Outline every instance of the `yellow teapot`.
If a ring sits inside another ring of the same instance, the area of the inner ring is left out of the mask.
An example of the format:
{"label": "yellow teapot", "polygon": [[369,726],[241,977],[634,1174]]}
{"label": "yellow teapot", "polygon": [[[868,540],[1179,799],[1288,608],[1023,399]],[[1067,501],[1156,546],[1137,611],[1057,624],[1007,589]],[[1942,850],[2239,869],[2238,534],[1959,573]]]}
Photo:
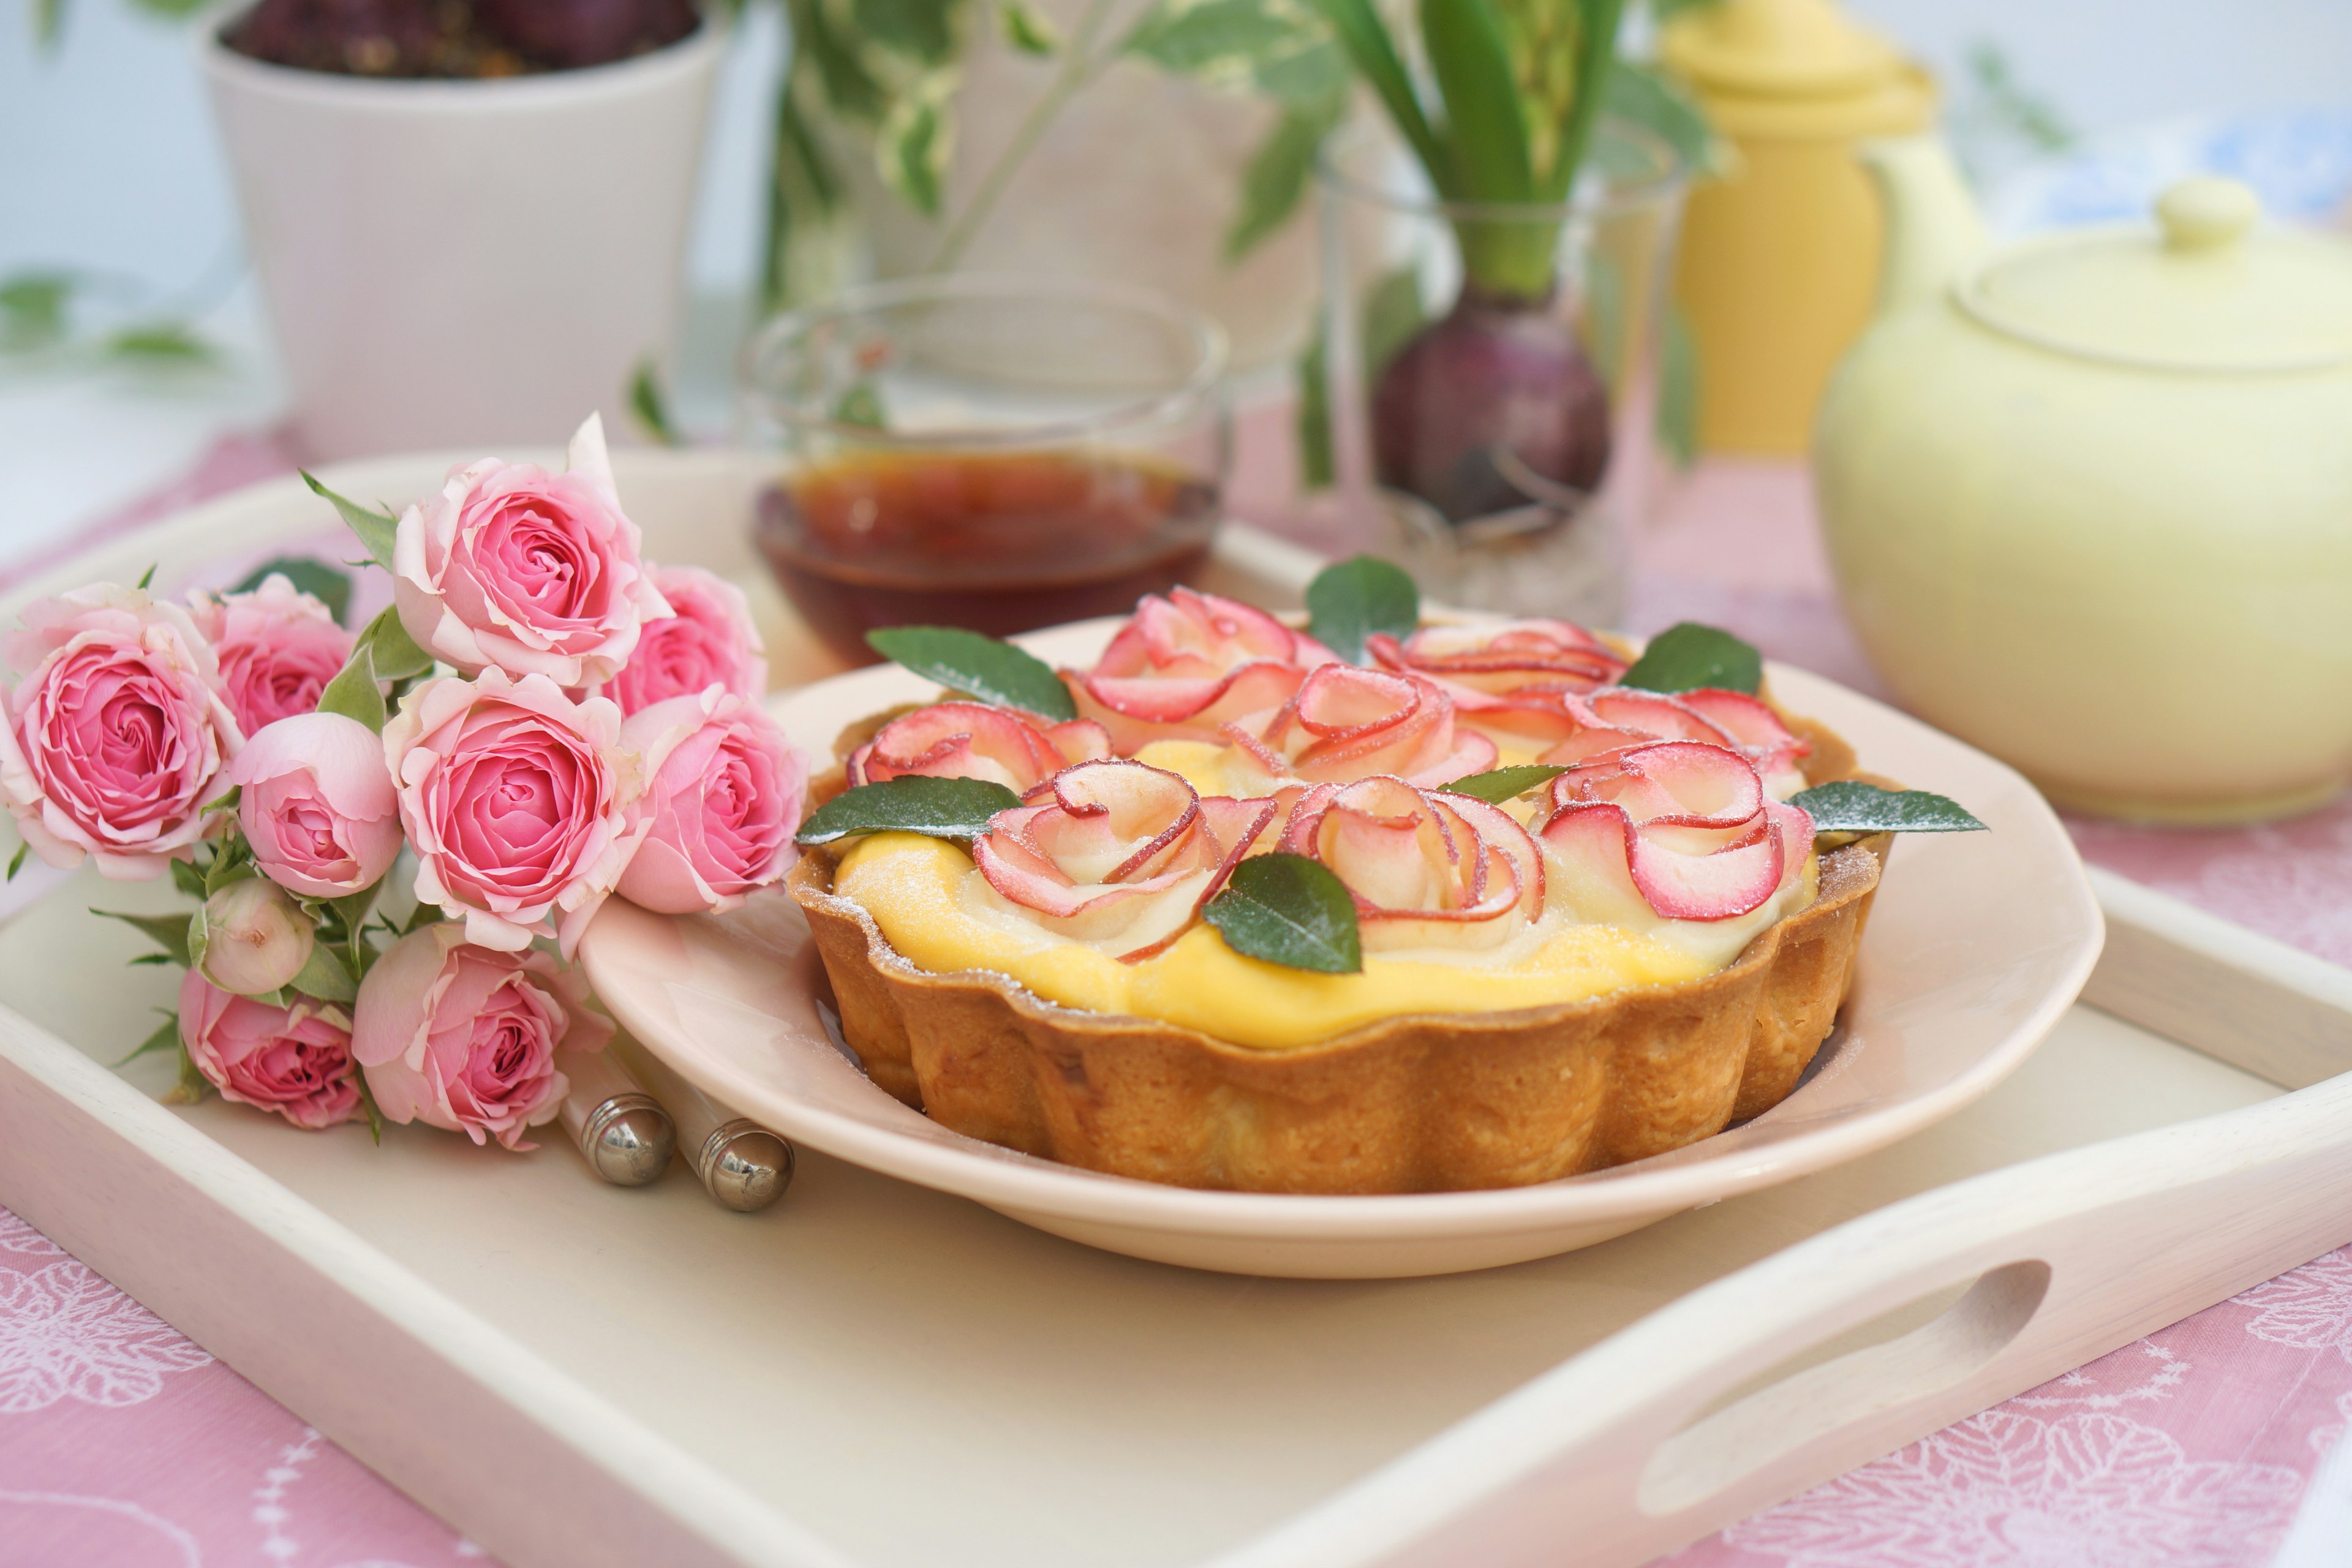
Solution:
{"label": "yellow teapot", "polygon": [[2264,226],[2254,194],[2232,181],[2195,177],[2165,191],[2150,224],[2069,232],[1988,250],[1971,198],[1942,142],[1925,137],[1874,143],[1863,152],[1886,205],[1888,237],[1876,316],[1832,378],[1817,423],[1814,463],[1822,525],[1845,610],[1879,671],[1914,711],[2017,765],[2060,805],[2105,815],[2189,823],[2255,821],[2322,805],[2352,777],[2352,246]]}

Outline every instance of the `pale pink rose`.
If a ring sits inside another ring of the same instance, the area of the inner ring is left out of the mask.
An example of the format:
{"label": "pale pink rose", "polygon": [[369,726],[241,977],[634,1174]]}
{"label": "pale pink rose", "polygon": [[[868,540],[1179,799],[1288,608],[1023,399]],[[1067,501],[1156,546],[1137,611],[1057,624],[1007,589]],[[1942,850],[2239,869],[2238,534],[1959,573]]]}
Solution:
{"label": "pale pink rose", "polygon": [[439,493],[407,508],[398,521],[394,557],[395,602],[402,623],[418,645],[468,676],[493,667],[512,677],[541,675],[568,689],[609,681],[628,663],[645,622],[671,613],[640,558],[640,531],[621,510],[598,416],[592,415],[572,439],[565,474],[488,458],[452,470]]}
{"label": "pale pink rose", "polygon": [[243,732],[249,737],[280,718],[314,711],[321,691],[349,659],[356,637],[338,625],[324,602],[296,589],[287,577],[272,573],[257,590],[217,597],[201,593],[190,595],[190,617],[214,650],[224,691]]}
{"label": "pale pink rose", "polygon": [[715,683],[750,702],[765,695],[768,671],[762,644],[742,590],[715,574],[693,566],[658,566],[651,568],[653,583],[671,609],[670,616],[647,620],[625,668],[601,689],[626,716],[674,697],[695,695]]}
{"label": "pale pink rose", "polygon": [[144,591],[96,584],[33,605],[2,647],[17,681],[0,697],[0,795],[28,844],[47,864],[69,868],[89,853],[102,875],[117,879],[152,879],[169,858],[184,858],[205,826],[202,807],[222,791],[218,774],[242,743],[241,731],[220,690],[215,659],[182,607],[155,602]]}
{"label": "pale pink rose", "polygon": [[365,724],[339,713],[311,712],[279,720],[256,733],[230,765],[226,777],[241,787],[238,819],[261,869],[270,879],[297,893],[315,899],[338,899],[371,887],[390,868],[404,841],[397,803],[382,742]]}
{"label": "pale pink rose", "polygon": [[469,943],[457,923],[436,923],[402,938],[372,966],[359,988],[352,1046],[382,1115],[398,1124],[414,1121],[465,1133],[479,1145],[491,1136],[511,1150],[528,1150],[524,1131],[555,1118],[569,1084],[555,1062],[555,1052],[601,1050],[614,1030],[609,1019],[589,1007],[589,989],[583,975],[540,950],[501,951]]}
{"label": "pale pink rose", "polygon": [[698,695],[672,698],[629,717],[621,729],[621,747],[640,755],[646,790],[629,811],[632,837],[641,838],[617,887],[623,897],[656,912],[723,911],[739,906],[749,892],[779,880],[795,858],[792,839],[802,816],[809,769],[806,760],[757,706],[714,685]]}
{"label": "pale pink rose", "polygon": [[280,1114],[298,1126],[316,1131],[352,1119],[360,1105],[348,1018],[337,1008],[302,996],[285,1007],[230,994],[192,971],[184,977],[178,998],[179,1032],[193,1065],[226,1100]]}
{"label": "pale pink rose", "polygon": [[624,813],[641,791],[637,759],[619,746],[621,716],[607,699],[570,700],[547,676],[530,675],[517,682],[490,668],[473,680],[429,680],[408,693],[381,738],[408,841],[420,859],[415,896],[465,923],[468,940],[488,947],[520,950],[536,935],[555,935],[566,958],[626,866],[632,847]]}

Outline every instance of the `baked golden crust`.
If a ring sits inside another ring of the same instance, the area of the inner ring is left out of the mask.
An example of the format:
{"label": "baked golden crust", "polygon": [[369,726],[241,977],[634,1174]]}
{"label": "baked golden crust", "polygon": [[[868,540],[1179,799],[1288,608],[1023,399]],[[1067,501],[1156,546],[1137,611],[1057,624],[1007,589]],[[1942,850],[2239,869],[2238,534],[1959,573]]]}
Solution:
{"label": "baked golden crust", "polygon": [[1075,1011],[1044,1001],[1001,974],[927,973],[898,955],[864,909],[834,894],[831,856],[804,856],[786,885],[807,915],[836,996],[845,1036],[877,1084],[953,1131],[1087,1169],[1180,1185],[1287,1193],[1368,1194],[1498,1187],[1547,1181],[1667,1152],[1773,1106],[1792,1089],[1844,1000],[1886,841],[1884,835],[1824,855],[1814,901],[1764,931],[1727,968],[1695,981],[1509,1013],[1406,1016],[1382,1020],[1313,1046],[1278,1051],[1246,1048],[1159,1021]]}

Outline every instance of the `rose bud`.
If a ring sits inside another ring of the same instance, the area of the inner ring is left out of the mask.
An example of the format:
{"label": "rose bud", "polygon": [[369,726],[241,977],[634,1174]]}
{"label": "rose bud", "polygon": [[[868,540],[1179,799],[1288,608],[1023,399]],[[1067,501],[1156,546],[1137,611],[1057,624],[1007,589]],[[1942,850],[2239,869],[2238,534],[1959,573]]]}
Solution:
{"label": "rose bud", "polygon": [[224,990],[247,995],[273,993],[294,979],[310,961],[315,942],[314,929],[289,894],[265,878],[248,876],[213,892],[205,906],[205,951],[200,966],[205,977]]}
{"label": "rose bud", "polygon": [[555,1119],[569,1084],[556,1065],[556,1053],[601,1050],[614,1031],[611,1021],[588,1006],[589,990],[583,976],[541,950],[500,951],[467,943],[461,925],[445,921],[414,931],[394,944],[373,965],[361,985],[354,1011],[352,1047],[382,1115],[398,1124],[415,1121],[466,1134],[479,1145],[491,1136],[511,1150],[528,1150],[524,1130]]}
{"label": "rose bud", "polygon": [[643,623],[671,613],[640,558],[640,531],[622,513],[598,416],[592,415],[571,441],[568,472],[553,475],[536,466],[486,459],[451,471],[439,494],[408,507],[398,521],[394,549],[394,599],[402,623],[419,646],[468,676],[494,667],[511,677],[544,676],[560,688],[575,689],[611,680],[624,669],[638,642]]}
{"label": "rose bud", "polygon": [[1801,809],[1770,799],[1754,766],[1735,750],[1706,742],[1672,740],[1627,747],[1577,765],[1552,781],[1548,797],[1551,812],[1538,834],[1558,858],[1570,898],[1586,920],[1612,920],[1649,911],[1666,919],[1712,921],[1746,916],[1801,875],[1814,837],[1811,820]]}
{"label": "rose bud", "polygon": [[1457,726],[1454,704],[1442,689],[1423,678],[1333,664],[1313,670],[1256,742],[1236,731],[1235,737],[1271,777],[1339,783],[1378,773],[1392,774],[1418,786],[1434,787],[1494,766],[1499,752],[1491,739]]}
{"label": "rose bud", "polygon": [[793,860],[793,835],[801,819],[808,775],[808,763],[759,708],[715,686],[698,695],[669,699],[630,717],[621,728],[621,746],[639,754],[647,787],[627,813],[631,837],[640,840],[617,887],[621,896],[656,912],[723,911],[740,906],[749,892],[779,880]]}
{"label": "rose bud", "polygon": [[396,797],[380,738],[365,725],[344,715],[314,711],[279,720],[257,733],[230,765],[227,777],[241,787],[237,816],[258,865],[270,879],[299,895],[318,899],[341,898],[371,887],[389,869],[404,843]]}
{"label": "rose bud", "polygon": [[205,826],[203,806],[219,793],[218,773],[243,742],[240,730],[219,689],[216,661],[184,609],[152,601],[144,591],[97,584],[30,605],[21,628],[0,645],[20,679],[0,694],[0,795],[27,844],[52,867],[71,868],[89,854],[103,877],[147,880],[162,874],[165,860],[184,857]]}
{"label": "rose bud", "polygon": [[972,848],[974,862],[993,891],[1057,933],[1100,945],[1126,962],[1159,953],[1184,932],[1276,816],[1274,801],[1198,796],[1182,777],[1131,760],[1108,759],[1074,766],[1030,792],[1021,806],[998,813]]}
{"label": "rose bud", "polygon": [[630,850],[622,813],[642,788],[635,758],[619,748],[620,714],[613,702],[597,697],[575,703],[542,674],[514,680],[491,668],[474,680],[429,680],[408,693],[382,734],[384,760],[394,778],[404,832],[420,860],[415,896],[465,922],[467,941],[518,951],[538,935],[556,935],[566,958],[627,864]]}
{"label": "rose bud", "polygon": [[1357,910],[1365,951],[1423,946],[1490,947],[1525,930],[1543,911],[1544,882],[1540,853],[1528,832],[1500,808],[1468,796],[1421,790],[1395,777],[1373,777],[1344,784],[1320,784],[1295,803],[1279,841],[1282,850],[1318,859],[1347,886]]}
{"label": "rose bud", "polygon": [[1254,606],[1179,586],[1165,598],[1147,595],[1089,673],[1063,672],[1081,715],[1104,724],[1122,754],[1157,739],[1221,740],[1229,723],[1256,729],[1292,696],[1310,668],[1337,661],[1330,650]]}
{"label": "rose bud", "polygon": [[184,978],[177,1001],[180,1037],[198,1072],[227,1100],[278,1113],[298,1126],[317,1131],[352,1119],[361,1101],[348,1021],[341,1010],[301,996],[285,1007],[226,992],[192,970]]}
{"label": "rose bud", "polygon": [[348,660],[356,637],[337,624],[326,604],[297,590],[286,576],[272,573],[256,590],[217,597],[201,593],[191,595],[190,616],[215,652],[223,689],[242,732],[249,738],[278,719],[313,711],[322,690]]}
{"label": "rose bud", "polygon": [[625,667],[598,693],[613,700],[625,717],[670,698],[698,694],[715,682],[746,701],[758,701],[767,690],[767,666],[761,639],[742,590],[713,573],[693,566],[652,567],[652,580],[672,611],[668,616],[646,621]]}
{"label": "rose bud", "polygon": [[1022,794],[1070,765],[1110,755],[1109,736],[1102,725],[1084,719],[1045,727],[1029,714],[965,700],[949,700],[901,715],[879,730],[871,742],[852,752],[845,768],[849,784],[860,785],[908,775],[974,778],[1003,784]]}

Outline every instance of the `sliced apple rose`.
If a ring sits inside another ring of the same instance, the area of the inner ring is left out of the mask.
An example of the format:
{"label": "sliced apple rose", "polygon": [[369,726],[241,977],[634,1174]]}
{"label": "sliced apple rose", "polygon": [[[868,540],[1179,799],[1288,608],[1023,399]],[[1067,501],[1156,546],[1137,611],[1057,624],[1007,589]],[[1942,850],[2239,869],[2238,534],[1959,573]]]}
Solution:
{"label": "sliced apple rose", "polygon": [[1202,799],[1181,777],[1130,760],[1110,759],[1079,763],[1034,787],[1022,805],[999,813],[973,846],[974,861],[992,889],[1049,930],[1078,941],[1115,947],[1121,961],[1137,961],[1162,950],[1193,923],[1202,906],[1221,889],[1233,867],[1272,826],[1278,807],[1274,800]]}
{"label": "sliced apple rose", "polygon": [[1294,804],[1278,847],[1317,859],[1340,879],[1356,904],[1362,944],[1366,952],[1430,946],[1488,948],[1523,931],[1541,915],[1544,886],[1541,857],[1528,831],[1497,807],[1469,797],[1425,791],[1391,775],[1315,786]]}
{"label": "sliced apple rose", "polygon": [[1793,734],[1767,703],[1748,694],[1720,689],[1702,689],[1669,695],[1619,689],[1606,689],[1562,701],[1576,728],[1538,757],[1540,762],[1570,765],[1597,760],[1634,746],[1663,741],[1690,741],[1735,750],[1755,764],[1772,797],[1782,800],[1806,787],[1797,762],[1811,752],[1810,743]]}
{"label": "sliced apple rose", "polygon": [[1742,754],[1720,744],[1667,740],[1629,747],[1574,766],[1549,785],[1549,815],[1538,833],[1570,874],[1572,900],[1585,918],[1608,918],[1612,902],[1622,910],[1633,899],[1667,920],[1718,921],[1750,913],[1801,873],[1812,839],[1812,822],[1801,809],[1769,798],[1756,767]]}
{"label": "sliced apple rose", "polygon": [[1401,641],[1383,633],[1366,638],[1367,651],[1381,668],[1421,675],[1444,688],[1466,722],[1546,740],[1566,736],[1578,726],[1560,703],[1561,697],[1585,693],[1614,681],[1627,668],[1626,662],[1586,629],[1563,620],[1533,618],[1453,626],[1425,626]]}
{"label": "sliced apple rose", "polygon": [[1393,674],[1335,663],[1316,668],[1258,736],[1230,725],[1224,736],[1250,757],[1269,780],[1294,779],[1315,783],[1344,783],[1377,774],[1392,774],[1418,786],[1434,786],[1492,767],[1499,752],[1491,739],[1458,726],[1452,700],[1439,686],[1419,676]]}
{"label": "sliced apple rose", "polygon": [[973,778],[1001,784],[1021,794],[1074,764],[1110,754],[1110,738],[1101,725],[1083,720],[1045,726],[1018,710],[962,700],[949,700],[907,713],[883,726],[873,740],[852,753],[845,767],[849,784],[860,785],[908,775]]}
{"label": "sliced apple rose", "polygon": [[1081,716],[1104,724],[1120,753],[1130,753],[1152,740],[1218,741],[1229,723],[1256,729],[1295,694],[1311,667],[1335,662],[1335,654],[1255,606],[1178,586],[1166,598],[1147,595],[1090,672],[1062,671]]}

